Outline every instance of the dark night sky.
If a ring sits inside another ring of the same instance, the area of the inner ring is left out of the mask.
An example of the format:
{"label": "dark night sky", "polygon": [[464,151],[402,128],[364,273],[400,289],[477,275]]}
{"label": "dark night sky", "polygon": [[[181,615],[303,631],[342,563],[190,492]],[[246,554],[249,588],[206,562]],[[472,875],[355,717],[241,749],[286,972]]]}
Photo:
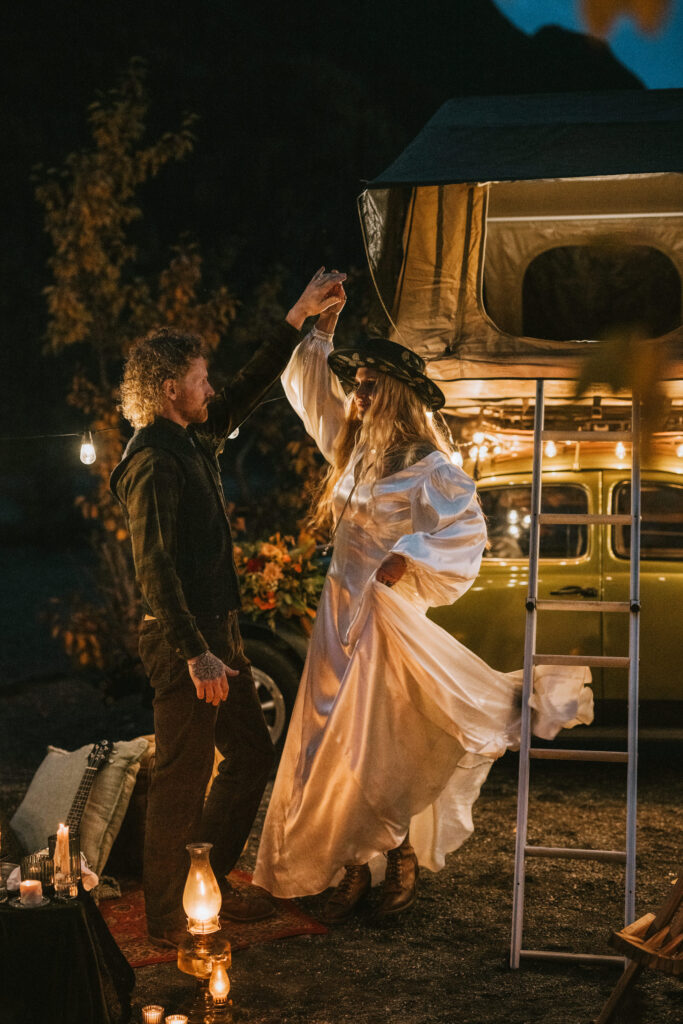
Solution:
{"label": "dark night sky", "polygon": [[[551,26],[530,37],[506,19],[491,0],[430,0],[401,8],[391,0],[350,0],[336,7],[307,1],[286,6],[267,0],[247,6],[224,0],[181,0],[173,5],[73,1],[60,4],[29,0],[7,10],[1,100],[4,129],[2,215],[4,231],[0,301],[2,321],[0,435],[80,428],[64,399],[70,372],[69,359],[41,357],[46,321],[43,295],[49,251],[29,178],[34,164],[53,165],[87,141],[86,109],[98,90],[110,88],[133,55],[148,61],[154,129],[173,128],[185,109],[199,114],[197,151],[184,163],[169,168],[143,195],[145,243],[152,261],[163,261],[181,231],[190,231],[199,241],[213,274],[228,272],[230,286],[242,298],[278,263],[290,271],[284,289],[290,296],[321,262],[343,266],[364,264],[354,201],[364,183],[388,164],[443,101],[455,95],[643,87],[598,41]],[[19,490],[33,489],[32,476],[55,478],[50,450],[3,446],[0,482],[16,487],[19,469],[25,481]]]}

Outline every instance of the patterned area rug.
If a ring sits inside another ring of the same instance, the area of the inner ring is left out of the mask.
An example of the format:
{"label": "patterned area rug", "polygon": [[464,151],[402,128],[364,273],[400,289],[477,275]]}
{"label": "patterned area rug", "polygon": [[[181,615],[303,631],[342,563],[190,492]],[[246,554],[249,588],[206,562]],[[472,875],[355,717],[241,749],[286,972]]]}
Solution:
{"label": "patterned area rug", "polygon": [[[130,965],[134,968],[175,961],[176,951],[158,949],[149,942],[146,929],[144,899],[141,886],[127,889],[124,884],[121,898],[101,901],[99,909],[116,941]],[[221,926],[234,951],[251,945],[304,934],[326,934],[326,927],[305,914],[290,900],[273,899],[276,915],[263,921],[246,924],[225,921]],[[231,882],[239,887],[248,885],[251,881],[251,875],[235,869],[229,877]]]}

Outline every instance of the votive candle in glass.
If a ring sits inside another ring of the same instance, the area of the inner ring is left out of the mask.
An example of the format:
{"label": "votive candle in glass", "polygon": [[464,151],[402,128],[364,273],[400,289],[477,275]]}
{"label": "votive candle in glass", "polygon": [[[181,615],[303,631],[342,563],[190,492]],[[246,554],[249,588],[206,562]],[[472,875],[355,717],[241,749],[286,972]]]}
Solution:
{"label": "votive candle in glass", "polygon": [[142,1008],[142,1016],[143,1024],[163,1024],[164,1007],[158,1005],[149,1005]]}
{"label": "votive candle in glass", "polygon": [[42,884],[39,880],[33,879],[29,879],[20,881],[20,901],[22,905],[27,907],[40,905],[43,899],[42,888]]}
{"label": "votive candle in glass", "polygon": [[165,1016],[165,1024],[188,1024],[188,1016],[183,1014],[173,1014]]}

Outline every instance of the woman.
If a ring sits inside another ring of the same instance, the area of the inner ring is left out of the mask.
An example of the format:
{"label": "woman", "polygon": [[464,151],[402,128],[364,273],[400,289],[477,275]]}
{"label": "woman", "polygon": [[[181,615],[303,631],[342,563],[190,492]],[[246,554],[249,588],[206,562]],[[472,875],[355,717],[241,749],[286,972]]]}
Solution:
{"label": "woman", "polygon": [[342,287],[339,307],[323,315],[295,352],[282,378],[287,396],[331,466],[315,516],[319,521],[332,511],[334,550],[261,841],[254,882],[279,897],[317,893],[338,882],[323,911],[329,924],[344,920],[370,889],[371,881],[387,865],[378,917],[398,914],[414,902],[419,864],[436,871],[443,866],[446,853],[458,847],[472,831],[471,808],[494,759],[514,743],[516,680],[492,669],[425,616],[428,607],[452,603],[469,588],[477,574],[486,539],[485,523],[471,478],[452,462],[450,447],[432,415],[444,403],[442,392],[424,375],[424,362],[414,353],[386,339],[370,339],[349,347],[332,349],[331,329],[344,302]]}

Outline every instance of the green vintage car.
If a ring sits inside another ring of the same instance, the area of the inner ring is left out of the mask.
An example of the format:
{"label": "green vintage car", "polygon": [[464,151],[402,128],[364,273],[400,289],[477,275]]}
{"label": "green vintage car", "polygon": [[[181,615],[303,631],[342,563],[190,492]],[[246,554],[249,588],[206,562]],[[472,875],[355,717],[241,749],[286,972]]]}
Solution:
{"label": "green vintage car", "polygon": [[[468,593],[454,605],[432,610],[434,620],[495,667],[508,672],[523,664],[530,516],[531,458],[523,453],[484,464],[479,473],[478,491],[488,522],[489,540],[479,576]],[[683,725],[683,641],[677,621],[683,604],[683,460],[672,451],[652,455],[642,473],[640,721],[645,726]],[[630,526],[593,524],[541,526],[538,598],[619,601],[629,600]],[[575,446],[560,447],[552,459],[544,458],[542,511],[557,513],[630,513],[630,464],[616,454],[613,442],[586,444],[578,457]],[[538,614],[537,652],[559,654],[624,655],[628,654],[628,616],[610,613],[569,611],[565,613]],[[592,669],[597,724],[614,725],[625,722],[627,681],[626,669]]]}

